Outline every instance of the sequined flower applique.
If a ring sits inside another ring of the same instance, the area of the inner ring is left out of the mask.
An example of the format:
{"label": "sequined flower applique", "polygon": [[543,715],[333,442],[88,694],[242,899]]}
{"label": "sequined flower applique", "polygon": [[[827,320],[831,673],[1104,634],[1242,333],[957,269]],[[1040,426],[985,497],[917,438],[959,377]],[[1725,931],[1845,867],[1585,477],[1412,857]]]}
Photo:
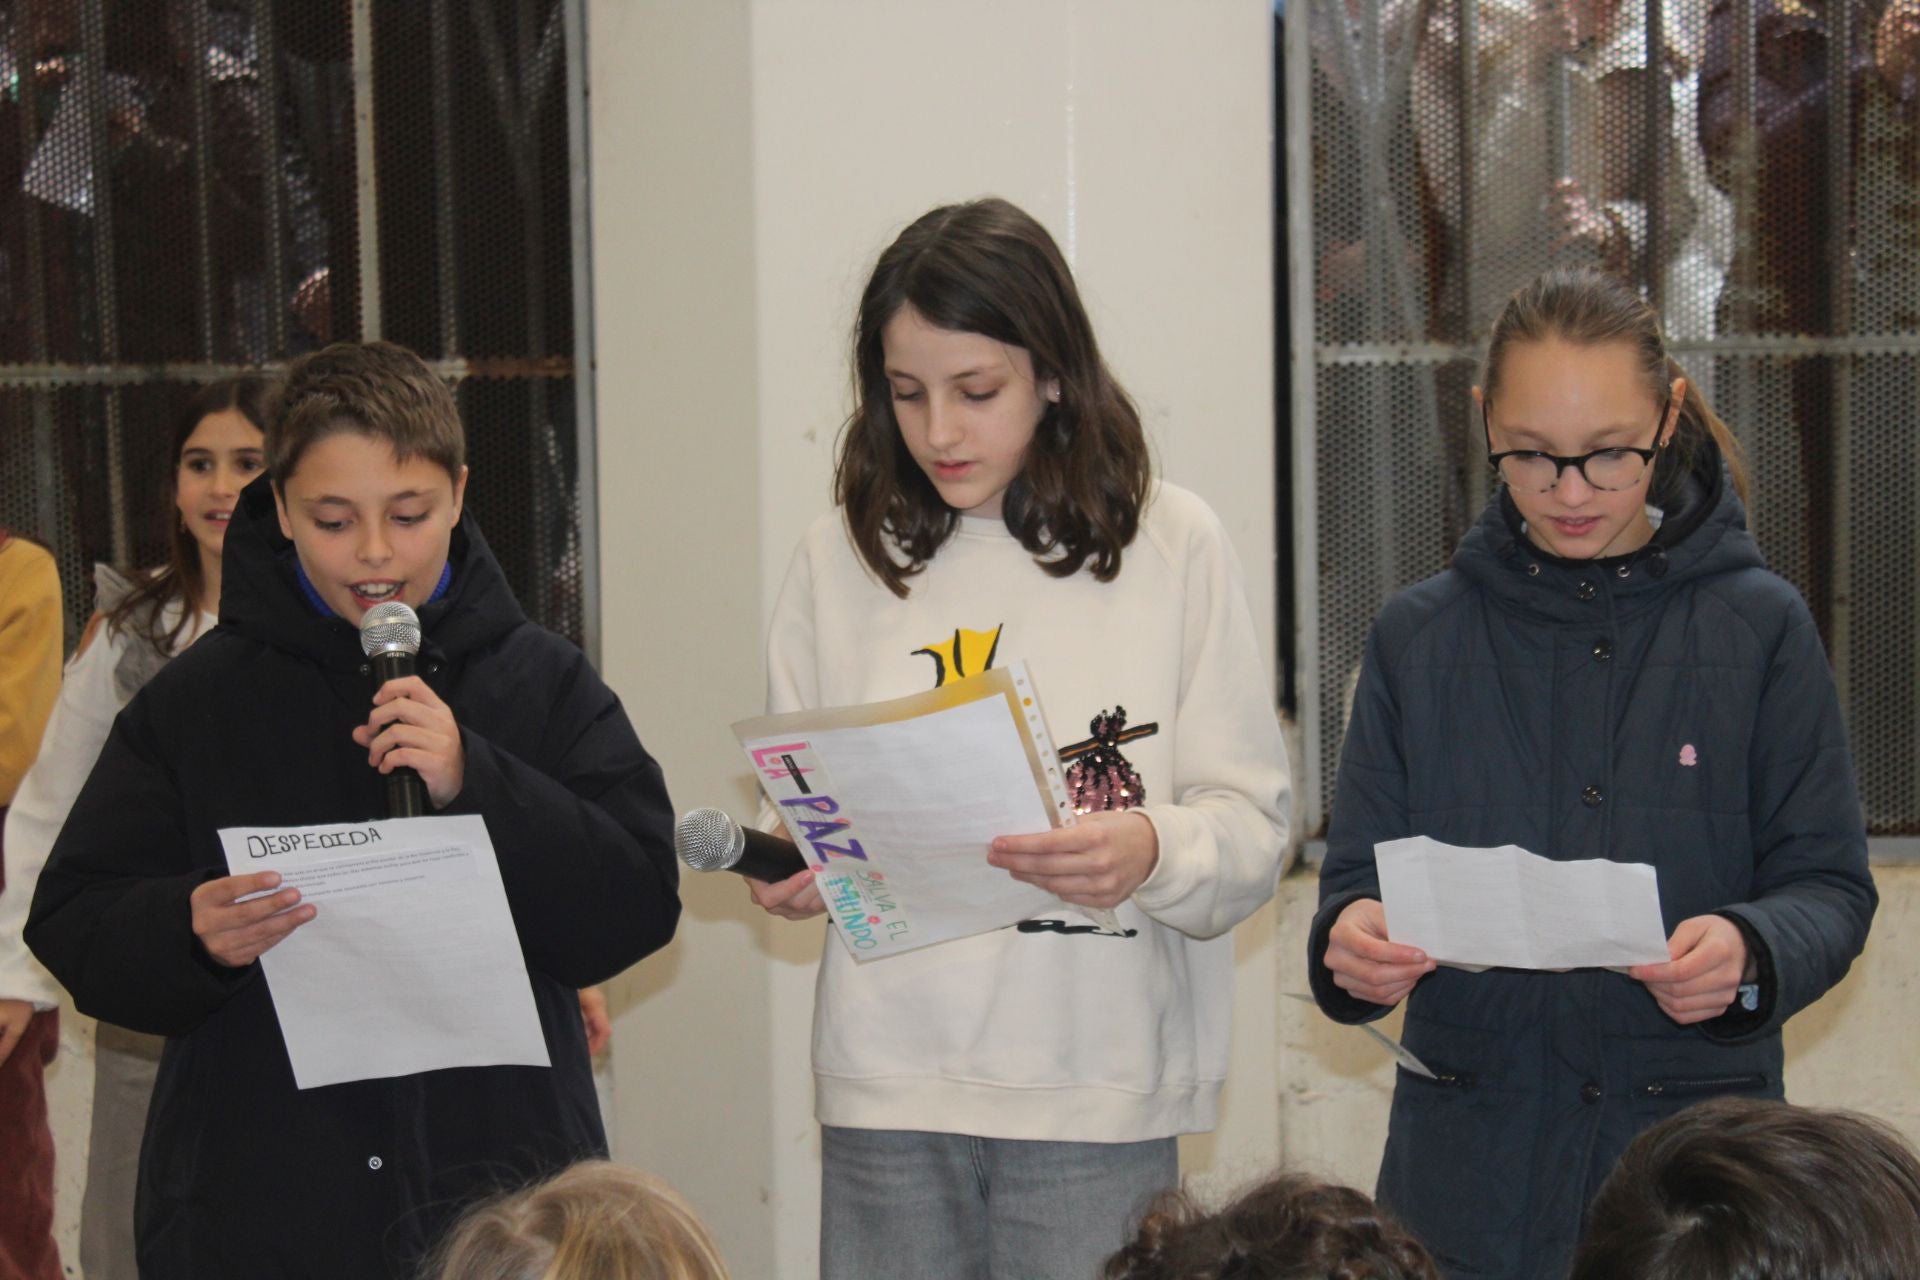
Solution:
{"label": "sequined flower applique", "polygon": [[1116,705],[1111,712],[1104,710],[1090,721],[1091,738],[1065,746],[1059,754],[1063,763],[1070,762],[1065,781],[1076,814],[1130,809],[1146,802],[1146,788],[1138,772],[1119,749],[1122,744],[1157,734],[1157,721],[1128,729],[1126,708]]}

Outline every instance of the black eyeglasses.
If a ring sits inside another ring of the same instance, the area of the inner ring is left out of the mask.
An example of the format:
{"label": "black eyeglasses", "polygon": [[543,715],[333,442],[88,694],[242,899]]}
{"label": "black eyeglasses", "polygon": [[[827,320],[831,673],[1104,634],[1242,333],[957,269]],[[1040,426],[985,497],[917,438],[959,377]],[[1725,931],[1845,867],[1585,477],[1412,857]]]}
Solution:
{"label": "black eyeglasses", "polygon": [[1618,491],[1636,486],[1659,452],[1672,402],[1671,390],[1658,420],[1652,448],[1612,447],[1570,457],[1530,450],[1517,450],[1495,453],[1492,449],[1487,399],[1482,400],[1483,429],[1486,437],[1489,461],[1509,487],[1520,492],[1545,493],[1556,487],[1565,468],[1573,467],[1590,487],[1602,491]]}

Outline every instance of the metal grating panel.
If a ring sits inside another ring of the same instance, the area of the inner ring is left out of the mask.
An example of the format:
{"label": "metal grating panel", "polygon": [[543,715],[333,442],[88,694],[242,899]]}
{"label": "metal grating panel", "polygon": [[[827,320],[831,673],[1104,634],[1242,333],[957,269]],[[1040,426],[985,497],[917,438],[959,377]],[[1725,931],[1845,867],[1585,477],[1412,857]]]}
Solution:
{"label": "metal grating panel", "polygon": [[144,567],[162,554],[171,470],[165,433],[195,385],[250,369],[270,370],[332,338],[387,337],[416,349],[456,385],[474,477],[468,499],[530,616],[581,644],[592,641],[581,489],[591,483],[591,430],[576,383],[576,354],[586,350],[574,268],[585,252],[585,219],[571,204],[582,108],[580,0],[434,0],[406,5],[357,0],[80,0],[0,3],[0,522],[42,539],[55,550],[74,628],[90,608],[92,561]]}
{"label": "metal grating panel", "polygon": [[[1314,462],[1296,470],[1296,561],[1300,564],[1298,684],[1309,753],[1305,829],[1325,823],[1351,684],[1371,615],[1392,592],[1439,569],[1488,493],[1478,423],[1467,400],[1492,319],[1509,293],[1546,266],[1590,261],[1633,279],[1664,311],[1672,347],[1750,452],[1755,532],[1773,567],[1800,589],[1815,612],[1841,688],[1872,832],[1920,832],[1920,469],[1911,440],[1920,410],[1920,71],[1902,71],[1886,0],[1414,0],[1291,0],[1283,11],[1288,184],[1311,184],[1310,200],[1291,197],[1289,261],[1313,283],[1290,292],[1295,453]],[[1606,243],[1562,243],[1552,191],[1566,177],[1577,181]]]}

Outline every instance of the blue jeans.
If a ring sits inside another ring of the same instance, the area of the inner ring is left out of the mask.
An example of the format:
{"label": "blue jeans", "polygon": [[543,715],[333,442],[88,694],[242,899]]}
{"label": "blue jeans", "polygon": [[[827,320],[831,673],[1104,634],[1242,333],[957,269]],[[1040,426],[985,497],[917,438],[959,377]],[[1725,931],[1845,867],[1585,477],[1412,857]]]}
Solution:
{"label": "blue jeans", "polygon": [[824,1127],[820,1280],[1096,1280],[1102,1262],[1128,1240],[1152,1196],[1178,1183],[1177,1147],[1174,1138],[1115,1144],[978,1138],[953,1134]]}

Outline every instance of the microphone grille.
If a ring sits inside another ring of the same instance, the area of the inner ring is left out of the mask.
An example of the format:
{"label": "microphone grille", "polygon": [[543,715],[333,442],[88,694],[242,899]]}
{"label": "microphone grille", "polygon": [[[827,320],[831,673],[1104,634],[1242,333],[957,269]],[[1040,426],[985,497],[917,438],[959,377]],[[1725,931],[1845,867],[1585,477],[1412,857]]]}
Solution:
{"label": "microphone grille", "polygon": [[376,605],[365,613],[360,622],[361,642],[364,653],[370,657],[387,652],[418,654],[421,642],[421,630],[418,617],[410,606],[400,601],[390,601]]}
{"label": "microphone grille", "polygon": [[675,826],[675,850],[686,865],[697,871],[726,870],[737,862],[744,846],[744,834],[738,824],[725,812],[712,808],[700,808],[687,812]]}

